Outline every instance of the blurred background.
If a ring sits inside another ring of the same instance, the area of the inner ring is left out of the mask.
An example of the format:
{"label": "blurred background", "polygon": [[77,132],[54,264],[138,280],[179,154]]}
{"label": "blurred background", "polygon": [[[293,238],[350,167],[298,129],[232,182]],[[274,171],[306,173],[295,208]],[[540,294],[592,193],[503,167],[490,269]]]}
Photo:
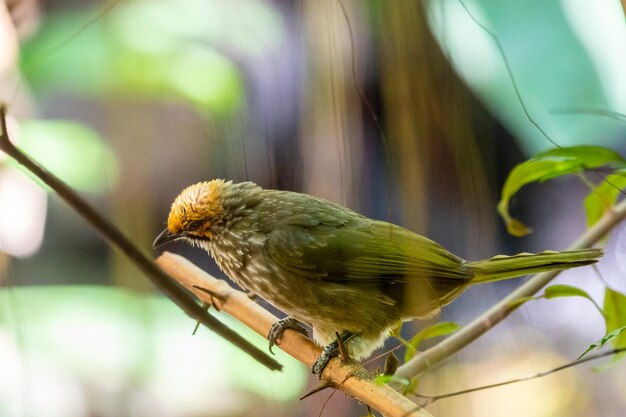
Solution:
{"label": "blurred background", "polygon": [[[7,0],[0,4],[0,99],[10,105],[11,133],[18,145],[80,192],[148,254],[154,237],[164,227],[170,204],[184,186],[212,178],[253,181],[262,186],[311,193],[345,205],[371,217],[391,221],[432,238],[465,259],[566,247],[585,227],[582,199],[588,190],[576,177],[525,187],[511,205],[515,215],[534,227],[534,234],[521,239],[509,237],[495,211],[501,185],[512,167],[537,152],[553,148],[526,117],[496,44],[468,13],[495,34],[508,60],[520,95],[533,118],[558,145],[595,144],[626,152],[626,123],[603,112],[626,112],[626,30],[623,4],[616,0],[497,0],[368,1],[350,0],[122,0],[109,2],[65,0]],[[106,417],[317,416],[331,393],[323,392],[300,402],[297,398],[316,382],[303,365],[279,353],[285,372],[273,374],[203,328],[193,335],[194,322],[160,294],[119,252],[110,248],[78,215],[10,160],[0,157],[0,416]],[[419,393],[439,394],[533,374],[570,361],[605,333],[603,320],[589,301],[572,298],[529,303],[470,347],[420,379]],[[583,365],[542,379],[439,401],[428,408],[435,415],[528,416],[622,416],[626,401],[626,368],[623,362],[600,374]],[[523,279],[472,288],[437,319],[467,323],[518,285]],[[558,282],[581,286],[601,302],[603,285],[590,270],[581,269],[560,275]],[[366,408],[337,392],[320,415],[364,416]],[[204,252],[179,244],[168,246],[217,276],[223,276]],[[264,349],[268,343],[222,314],[218,316]],[[409,337],[422,327],[416,322],[402,330]]]}

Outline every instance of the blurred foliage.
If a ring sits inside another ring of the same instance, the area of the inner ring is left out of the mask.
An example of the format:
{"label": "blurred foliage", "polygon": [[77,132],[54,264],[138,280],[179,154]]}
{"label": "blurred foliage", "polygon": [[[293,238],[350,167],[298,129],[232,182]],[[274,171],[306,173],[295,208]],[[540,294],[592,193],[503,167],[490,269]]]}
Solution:
{"label": "blurred foliage", "polygon": [[273,10],[260,2],[246,2],[246,7],[241,8],[219,1],[191,1],[171,0],[158,2],[136,0],[120,3],[91,24],[87,25],[96,13],[93,9],[84,8],[46,16],[38,35],[22,47],[22,67],[32,86],[38,94],[58,93],[104,97],[112,95],[131,97],[141,96],[159,100],[178,99],[183,100],[203,111],[209,111],[215,114],[226,114],[234,111],[243,103],[245,94],[242,76],[235,63],[219,49],[229,50],[231,56],[241,54],[262,54],[266,48],[274,47],[283,34],[281,22]]}
{"label": "blurred foliage", "polygon": [[[95,131],[81,124],[68,121],[32,120],[24,120],[19,123],[19,145],[25,152],[41,165],[65,182],[79,191],[97,193],[108,191],[117,183],[118,175],[116,157],[110,148]],[[18,166],[43,186],[30,172]]]}
{"label": "blurred foliage", "polygon": [[[27,327],[29,336],[19,343],[27,343],[29,355],[45,358],[47,362],[59,365],[66,371],[88,380],[96,375],[116,381],[161,381],[193,388],[198,395],[225,387],[255,394],[273,401],[294,400],[304,387],[308,370],[297,361],[281,351],[277,353],[277,359],[284,365],[283,372],[273,372],[254,365],[255,361],[241,351],[234,349],[224,340],[204,330],[192,336],[194,325],[179,308],[163,297],[148,297],[115,288],[90,286],[57,286],[47,287],[16,288],[0,292],[0,330]],[[225,314],[214,313],[263,350],[268,342]],[[21,310],[20,316],[16,316],[16,305]]]}
{"label": "blurred foliage", "polygon": [[[623,59],[624,31],[624,15],[618,1],[600,0],[596,2],[527,0],[492,1],[488,0],[464,0],[467,11],[458,0],[432,0],[427,2],[431,26],[439,42],[463,78],[482,99],[490,110],[514,135],[527,154],[533,154],[551,147],[545,137],[530,121],[520,105],[521,98],[532,117],[553,140],[565,147],[593,142],[619,146],[626,130],[623,123],[594,113],[593,109],[613,110],[623,108],[626,64]],[[505,69],[504,60],[508,61],[520,96],[514,90],[513,81]],[[503,57],[493,39],[479,24],[484,26],[494,35],[504,52]],[[573,109],[579,109],[577,114],[569,113]]]}

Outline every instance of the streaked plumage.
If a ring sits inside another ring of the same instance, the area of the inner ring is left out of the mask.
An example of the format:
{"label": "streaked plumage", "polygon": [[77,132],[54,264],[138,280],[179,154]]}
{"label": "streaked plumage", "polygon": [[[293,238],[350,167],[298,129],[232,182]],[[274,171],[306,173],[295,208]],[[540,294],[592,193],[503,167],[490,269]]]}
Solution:
{"label": "streaked plumage", "polygon": [[263,189],[252,182],[236,183],[214,180],[193,185],[182,191],[172,205],[164,238],[160,236],[155,244],[178,238],[182,238],[207,250],[227,276],[242,287],[255,293],[297,320],[312,327],[314,340],[321,345],[327,345],[335,339],[335,332],[350,332],[358,335],[346,342],[351,354],[358,359],[367,356],[387,338],[391,328],[401,320],[430,317],[455,298],[469,285],[553,269],[564,269],[593,263],[602,253],[599,249],[565,252],[546,252],[537,255],[527,254],[466,263],[435,242],[396,225],[367,218],[346,208],[306,194]]}

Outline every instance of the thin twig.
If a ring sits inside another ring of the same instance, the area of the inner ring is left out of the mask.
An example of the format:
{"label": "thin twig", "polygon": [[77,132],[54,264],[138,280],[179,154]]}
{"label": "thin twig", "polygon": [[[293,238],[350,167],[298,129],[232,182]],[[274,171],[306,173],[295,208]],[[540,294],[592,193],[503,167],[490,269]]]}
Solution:
{"label": "thin twig", "polygon": [[[521,298],[532,296],[557,276],[560,271],[551,271],[536,275],[473,321],[438,344],[419,354],[399,368],[395,375],[399,378],[413,378],[434,367],[456,353],[492,328],[520,306],[515,301]],[[592,246],[601,239],[616,225],[626,218],[626,199],[610,210],[593,226],[582,234],[567,250],[573,250],[587,248]]]}
{"label": "thin twig", "polygon": [[111,244],[119,249],[169,298],[181,308],[184,312],[247,353],[271,370],[281,370],[281,365],[267,354],[253,345],[237,333],[212,316],[185,291],[181,288],[151,260],[114,225],[102,216],[73,190],[58,178],[42,167],[14,146],[10,140],[7,127],[6,112],[6,105],[0,104],[0,149],[27,169],[53,190],[75,210]]}
{"label": "thin twig", "polygon": [[[203,301],[210,302],[211,294],[220,299],[220,307],[222,311],[232,316],[262,336],[266,338],[272,325],[278,319],[249,298],[244,292],[233,289],[226,281],[217,279],[208,274],[183,257],[165,251],[157,260],[157,264],[181,284],[193,292]],[[323,388],[334,387],[379,411],[387,417],[409,416],[414,417],[427,417],[431,415],[423,409],[415,410],[416,404],[387,385],[376,383],[370,378],[370,374],[357,363],[353,361],[343,364],[339,358],[334,358],[329,362],[322,375]],[[288,328],[281,336],[278,347],[307,366],[312,366],[322,350],[301,333]],[[200,289],[208,289],[209,293]]]}
{"label": "thin twig", "polygon": [[626,347],[604,352],[588,356],[582,359],[575,361],[544,371],[531,375],[491,384],[438,395],[427,395],[415,393],[414,396],[420,398],[428,400],[424,405],[429,405],[440,399],[444,399],[484,390],[512,384],[531,380],[541,378],[584,363],[620,353],[626,351]]}

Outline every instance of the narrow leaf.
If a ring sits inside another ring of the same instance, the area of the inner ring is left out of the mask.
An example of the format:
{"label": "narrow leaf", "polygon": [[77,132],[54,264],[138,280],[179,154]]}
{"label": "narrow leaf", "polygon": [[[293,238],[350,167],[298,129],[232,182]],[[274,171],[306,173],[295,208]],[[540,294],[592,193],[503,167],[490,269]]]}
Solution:
{"label": "narrow leaf", "polygon": [[524,185],[534,182],[541,182],[564,175],[580,172],[584,170],[611,164],[621,168],[626,162],[619,154],[609,149],[595,146],[576,146],[565,148],[559,148],[538,154],[529,160],[518,165],[511,171],[502,189],[501,198],[497,207],[499,213],[505,222],[509,233],[515,236],[523,236],[531,232],[529,228],[509,214],[509,201]]}
{"label": "narrow leaf", "polygon": [[415,354],[423,340],[446,335],[455,331],[460,327],[457,323],[451,322],[440,322],[426,328],[417,333],[409,342],[405,356],[405,362],[411,359]]}
{"label": "narrow leaf", "polygon": [[619,330],[618,334],[614,335],[611,339],[614,348],[619,348],[626,347],[626,334],[620,330],[626,325],[626,295],[616,291],[607,288],[605,292],[604,311],[605,311],[606,319],[607,334]]}
{"label": "narrow leaf", "polygon": [[586,351],[585,351],[576,359],[579,360],[585,356],[591,351],[599,346],[599,343],[593,343],[595,344],[591,344]]}
{"label": "narrow leaf", "polygon": [[392,376],[394,375],[388,375],[380,374],[375,377],[374,381],[375,383],[380,385],[390,383],[388,382],[393,382],[405,387],[407,387],[410,385],[411,381],[407,378],[401,377],[403,378]]}
{"label": "narrow leaf", "polygon": [[[626,332],[626,326],[619,328],[614,330],[606,334],[600,341],[593,344],[589,346],[589,347],[584,353],[579,356],[577,360],[581,359],[585,355],[595,348],[599,348],[603,346],[608,342],[620,337],[625,330]],[[619,356],[622,354],[618,355]]]}
{"label": "narrow leaf", "polygon": [[578,296],[586,298],[593,301],[590,295],[585,291],[577,287],[562,284],[558,284],[547,287],[544,292],[544,298],[549,299],[560,297],[565,297]]}
{"label": "narrow leaf", "polygon": [[604,317],[604,313],[602,309],[590,295],[585,291],[577,287],[561,284],[557,284],[548,287],[545,289],[543,294],[536,296],[532,296],[522,297],[509,303],[509,307],[514,308],[526,303],[525,302],[542,299],[550,299],[562,297],[570,297],[577,296],[585,298],[590,301]]}
{"label": "narrow leaf", "polygon": [[388,383],[393,379],[393,375],[390,375],[380,374],[375,377],[375,383],[379,385],[387,384]]}
{"label": "narrow leaf", "polygon": [[547,287],[544,291],[543,298],[548,299],[556,298],[561,297],[570,297],[577,296],[585,298],[590,301],[599,312],[604,318],[604,311],[592,297],[585,291],[577,287],[561,284],[557,284]]}
{"label": "narrow leaf", "polygon": [[415,341],[417,336],[419,336],[418,342],[427,339],[435,337],[443,336],[458,330],[460,326],[454,322],[441,322],[433,325],[419,332],[415,337],[411,339],[411,343]]}
{"label": "narrow leaf", "polygon": [[[604,314],[606,322],[606,334],[601,340],[589,346],[587,350],[580,355],[578,359],[582,358],[592,350],[603,346],[610,341],[615,349],[626,347],[626,295],[611,289],[607,287],[605,291],[604,310]],[[623,352],[615,356],[614,362],[623,357],[625,352]]]}

